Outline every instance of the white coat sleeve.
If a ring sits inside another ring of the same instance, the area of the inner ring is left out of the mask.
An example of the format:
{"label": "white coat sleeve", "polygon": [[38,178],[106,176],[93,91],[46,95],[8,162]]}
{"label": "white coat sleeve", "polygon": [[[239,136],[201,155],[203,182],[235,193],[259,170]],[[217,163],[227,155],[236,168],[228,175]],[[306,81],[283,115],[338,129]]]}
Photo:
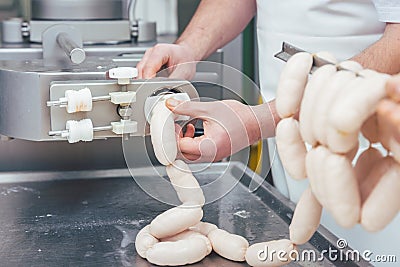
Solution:
{"label": "white coat sleeve", "polygon": [[379,20],[382,22],[395,23],[400,23],[400,1],[398,0],[371,0],[373,1],[377,11]]}

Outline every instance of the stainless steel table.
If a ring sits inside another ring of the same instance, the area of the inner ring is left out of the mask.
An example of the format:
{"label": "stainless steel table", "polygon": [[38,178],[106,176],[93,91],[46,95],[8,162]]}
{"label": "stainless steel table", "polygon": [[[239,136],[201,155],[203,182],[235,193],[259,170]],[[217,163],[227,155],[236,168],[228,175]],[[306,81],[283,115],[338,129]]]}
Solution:
{"label": "stainless steel table", "polygon": [[[137,232],[157,215],[171,207],[155,200],[142,191],[131,177],[126,169],[99,171],[55,172],[0,173],[0,266],[151,266],[147,261],[140,258],[135,252],[134,241]],[[248,187],[251,178],[254,174],[239,163],[229,164],[215,163],[198,177],[201,184],[207,183],[219,175],[224,168],[231,178],[240,180],[233,190],[221,199],[204,207],[204,220],[217,224],[221,228],[245,236],[250,243],[284,238],[288,238],[288,229],[294,206],[266,182],[254,193],[249,192]],[[331,246],[335,246],[336,237],[321,227],[309,243],[299,249],[312,249],[318,252]],[[201,262],[192,266],[247,266],[225,260],[214,253]],[[289,266],[358,266],[352,262],[333,262],[325,261],[317,263],[295,262]],[[137,175],[146,176],[146,169],[141,169]]]}

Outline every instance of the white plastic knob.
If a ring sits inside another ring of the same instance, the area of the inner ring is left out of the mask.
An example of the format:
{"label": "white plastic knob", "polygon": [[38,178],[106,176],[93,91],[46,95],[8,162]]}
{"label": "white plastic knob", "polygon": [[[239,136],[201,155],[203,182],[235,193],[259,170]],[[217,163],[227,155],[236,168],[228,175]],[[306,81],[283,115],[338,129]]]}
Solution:
{"label": "white plastic knob", "polygon": [[138,71],[136,68],[130,67],[117,67],[119,68],[114,68],[109,70],[108,72],[109,78],[118,80],[118,84],[123,85],[129,84],[130,83],[130,79],[136,78],[138,75]]}
{"label": "white plastic knob", "polygon": [[67,105],[66,108],[68,113],[72,113],[90,111],[92,110],[92,96],[91,92],[89,88],[83,88],[85,89],[77,90],[69,90],[65,91],[65,100],[67,101]]}
{"label": "white plastic knob", "polygon": [[93,131],[93,125],[91,120],[89,119],[84,119],[80,121],[70,120],[66,122],[66,129],[68,130],[68,134],[66,136],[69,143],[76,143],[80,141],[92,141],[93,139],[94,132]]}

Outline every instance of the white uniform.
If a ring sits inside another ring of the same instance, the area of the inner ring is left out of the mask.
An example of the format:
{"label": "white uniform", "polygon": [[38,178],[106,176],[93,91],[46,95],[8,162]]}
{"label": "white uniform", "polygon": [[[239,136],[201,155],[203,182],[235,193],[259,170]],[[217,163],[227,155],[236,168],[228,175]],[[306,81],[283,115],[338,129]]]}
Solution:
{"label": "white uniform", "polygon": [[[275,96],[276,88],[280,73],[284,63],[272,56],[281,50],[282,42],[284,41],[310,52],[328,51],[333,53],[338,60],[344,60],[352,57],[372,44],[381,37],[385,27],[385,22],[400,22],[400,0],[347,0],[257,0],[257,32],[259,52],[259,71],[261,88],[264,100],[272,100]],[[400,232],[393,226],[400,223],[400,217],[384,231],[376,235],[367,234],[359,227],[347,231],[342,229],[335,224],[329,215],[324,215],[323,223],[338,236],[347,238],[352,246],[359,249],[369,249],[376,253],[386,253],[399,254],[396,242],[390,245],[389,239],[400,241]],[[297,201],[303,189],[307,186],[307,182],[297,182],[291,179],[284,171],[280,161],[275,154],[275,143],[272,138],[269,142],[270,158],[274,158],[272,169],[275,185],[281,192],[292,200]]]}

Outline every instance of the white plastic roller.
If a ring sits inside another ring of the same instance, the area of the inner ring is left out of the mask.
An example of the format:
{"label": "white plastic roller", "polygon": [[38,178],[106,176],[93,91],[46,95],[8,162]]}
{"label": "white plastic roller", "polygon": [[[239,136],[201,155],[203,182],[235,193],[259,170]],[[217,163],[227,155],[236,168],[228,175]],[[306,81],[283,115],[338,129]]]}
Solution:
{"label": "white plastic roller", "polygon": [[70,120],[66,122],[66,128],[68,131],[68,133],[63,135],[63,137],[66,137],[69,143],[76,143],[80,141],[85,141],[85,142],[94,140],[93,139],[93,132],[94,134],[92,121],[89,119],[84,119],[80,121]]}
{"label": "white plastic roller", "polygon": [[85,89],[77,90],[69,90],[65,91],[65,99],[67,103],[66,108],[68,113],[72,113],[90,111],[92,110],[92,96],[91,92],[89,88],[83,88]]}

